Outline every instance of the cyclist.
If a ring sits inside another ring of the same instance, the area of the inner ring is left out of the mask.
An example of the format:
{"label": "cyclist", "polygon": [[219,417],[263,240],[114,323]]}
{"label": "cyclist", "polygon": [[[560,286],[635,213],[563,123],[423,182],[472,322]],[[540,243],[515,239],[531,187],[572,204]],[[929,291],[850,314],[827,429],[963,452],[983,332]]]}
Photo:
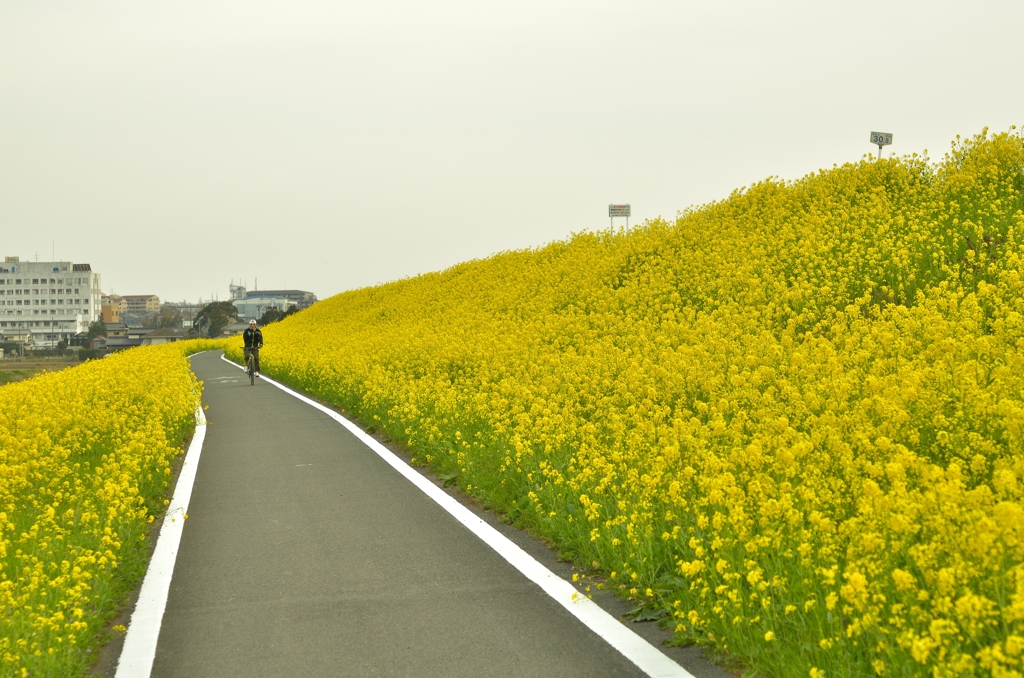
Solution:
{"label": "cyclist", "polygon": [[260,366],[259,359],[259,351],[263,346],[263,338],[261,330],[258,329],[256,320],[252,319],[249,323],[249,327],[243,332],[244,348],[244,359],[247,364],[251,353],[254,356],[256,377],[259,377]]}

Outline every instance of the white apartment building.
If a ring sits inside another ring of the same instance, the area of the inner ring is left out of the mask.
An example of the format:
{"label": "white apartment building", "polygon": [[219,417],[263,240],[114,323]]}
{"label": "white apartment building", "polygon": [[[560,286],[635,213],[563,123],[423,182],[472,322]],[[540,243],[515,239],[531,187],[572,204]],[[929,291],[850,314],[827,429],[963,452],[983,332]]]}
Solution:
{"label": "white apartment building", "polygon": [[0,268],[0,336],[13,338],[29,336],[36,346],[53,346],[62,339],[67,339],[77,333],[87,331],[89,323],[101,318],[101,290],[100,274],[93,272],[89,264],[77,264],[69,261],[53,262],[21,262],[18,257],[6,257]]}
{"label": "white apartment building", "polygon": [[282,297],[259,295],[261,296],[248,296],[244,298],[232,300],[238,311],[239,319],[246,321],[253,319],[257,320],[268,310],[273,308],[285,312],[297,305],[295,302]]}

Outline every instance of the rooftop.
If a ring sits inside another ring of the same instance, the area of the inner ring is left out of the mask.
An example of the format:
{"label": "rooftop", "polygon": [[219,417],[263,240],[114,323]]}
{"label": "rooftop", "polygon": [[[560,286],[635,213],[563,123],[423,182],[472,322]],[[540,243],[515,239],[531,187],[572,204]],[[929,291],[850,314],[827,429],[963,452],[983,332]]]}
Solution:
{"label": "rooftop", "polygon": [[144,336],[148,338],[161,337],[179,337],[183,336],[181,331],[170,328],[160,328],[146,334]]}
{"label": "rooftop", "polygon": [[308,291],[292,289],[284,289],[280,290],[262,290],[246,291],[246,297],[263,296],[270,296],[285,295],[289,294],[293,295],[300,294],[304,295],[313,293]]}

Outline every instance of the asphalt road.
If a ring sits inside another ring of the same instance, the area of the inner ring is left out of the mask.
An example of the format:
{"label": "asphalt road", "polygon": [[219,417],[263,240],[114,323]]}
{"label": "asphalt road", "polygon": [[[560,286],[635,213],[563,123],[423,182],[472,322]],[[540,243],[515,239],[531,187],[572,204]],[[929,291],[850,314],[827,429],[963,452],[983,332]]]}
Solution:
{"label": "asphalt road", "polygon": [[218,352],[193,356],[193,370],[205,384],[208,427],[153,666],[154,676],[641,676],[639,670],[329,417],[263,381],[251,386],[243,373],[220,359]]}

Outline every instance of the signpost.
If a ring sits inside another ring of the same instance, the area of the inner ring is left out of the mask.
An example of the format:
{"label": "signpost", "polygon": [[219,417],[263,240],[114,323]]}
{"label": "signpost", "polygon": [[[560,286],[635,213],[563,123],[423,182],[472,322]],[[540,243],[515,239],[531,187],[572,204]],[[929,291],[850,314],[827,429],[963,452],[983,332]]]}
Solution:
{"label": "signpost", "polygon": [[626,217],[626,227],[628,231],[628,221],[631,214],[631,204],[609,204],[609,214],[611,225],[614,228],[614,217]]}
{"label": "signpost", "polygon": [[893,133],[871,132],[871,136],[870,139],[871,143],[878,145],[879,151],[878,157],[881,158],[882,148],[885,145],[891,145],[893,140]]}

